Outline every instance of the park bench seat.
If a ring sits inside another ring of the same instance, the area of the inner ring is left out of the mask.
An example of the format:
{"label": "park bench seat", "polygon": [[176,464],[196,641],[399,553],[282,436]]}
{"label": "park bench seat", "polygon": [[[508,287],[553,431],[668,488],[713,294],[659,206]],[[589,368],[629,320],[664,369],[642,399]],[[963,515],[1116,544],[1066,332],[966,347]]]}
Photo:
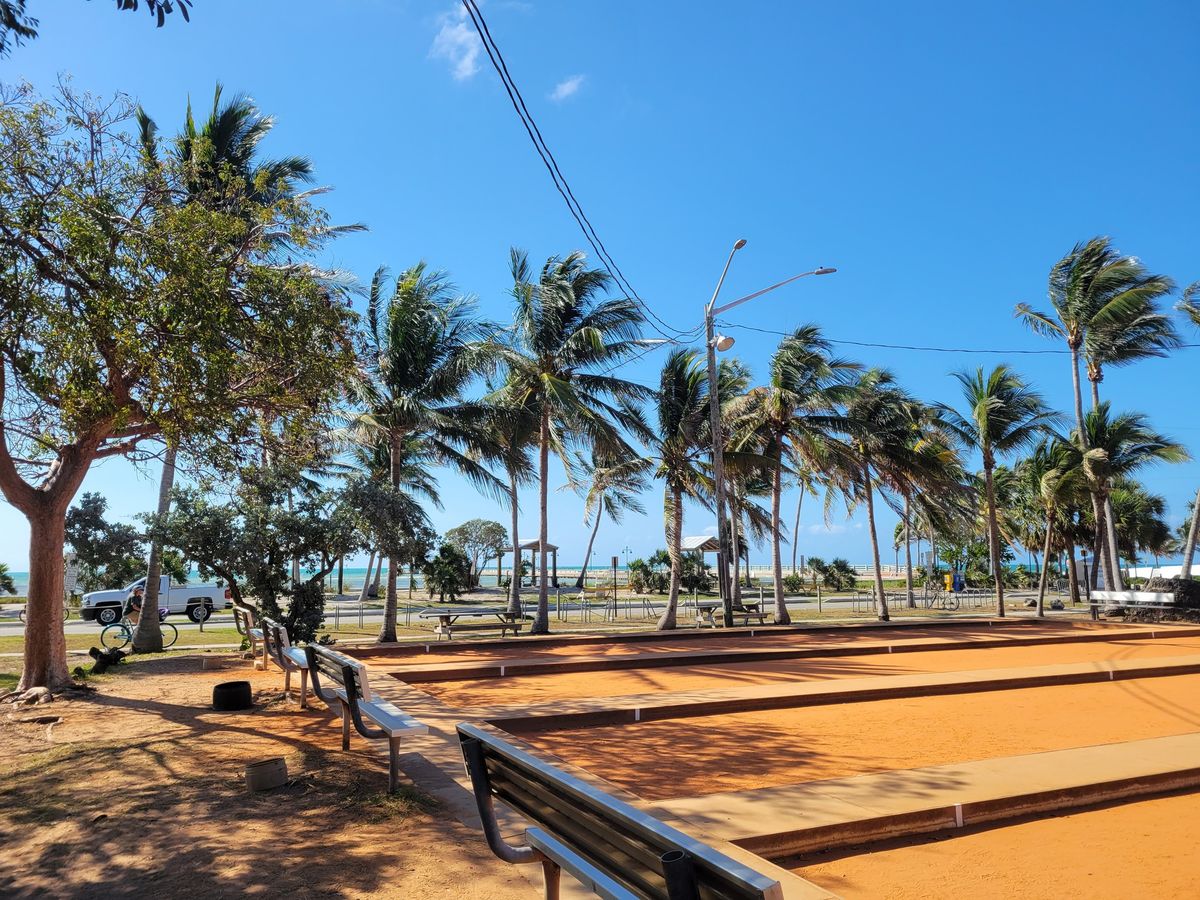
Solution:
{"label": "park bench seat", "polygon": [[[372,695],[366,664],[326,647],[310,644],[305,647],[313,692],[342,715],[342,748],[348,751],[351,725],[362,736],[369,739],[387,739],[389,746],[389,792],[395,793],[399,786],[398,756],[401,738],[407,735],[427,734],[429,728],[384,699]],[[372,722],[374,727],[367,724],[365,720]]]}
{"label": "park bench seat", "polygon": [[287,630],[283,625],[268,618],[263,618],[262,624],[265,658],[274,662],[284,674],[284,697],[290,696],[292,674],[298,672],[300,676],[300,697],[299,704],[301,708],[307,708],[308,657],[303,649],[291,646]]}
{"label": "park bench seat", "polygon": [[1177,607],[1174,594],[1164,592],[1096,590],[1091,592],[1092,602],[1118,606],[1136,611],[1153,611],[1158,617],[1164,612],[1174,611]]}
{"label": "park bench seat", "polygon": [[[782,900],[781,884],[570,773],[549,764],[493,727],[463,722],[456,727],[488,844],[497,857],[512,864],[541,863],[547,900],[558,898],[561,869],[568,871],[599,896],[616,900],[647,898],[654,900]],[[494,800],[499,800],[529,821],[522,845],[512,845],[505,840],[495,814]]]}
{"label": "park bench seat", "polygon": [[249,641],[251,654],[255,659],[255,668],[266,669],[266,659],[264,641],[264,633],[258,622],[259,616],[255,610],[247,606],[241,606],[234,604],[233,613],[236,630]]}
{"label": "park bench seat", "polygon": [[755,618],[760,625],[765,623],[765,618],[766,614],[763,610],[761,604],[756,603],[747,605],[734,604],[732,608],[733,617],[736,619],[740,618],[743,625],[749,626],[751,618]]}

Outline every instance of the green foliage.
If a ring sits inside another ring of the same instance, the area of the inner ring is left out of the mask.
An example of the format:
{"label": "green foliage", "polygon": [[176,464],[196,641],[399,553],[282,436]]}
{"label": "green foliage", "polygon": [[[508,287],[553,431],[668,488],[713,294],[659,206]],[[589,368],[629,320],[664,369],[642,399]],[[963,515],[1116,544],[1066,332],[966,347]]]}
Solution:
{"label": "green foliage", "polygon": [[[334,490],[301,493],[287,472],[249,468],[235,487],[229,502],[216,502],[209,486],[176,490],[172,510],[160,521],[151,521],[152,532],[168,547],[175,548],[197,563],[202,577],[220,576],[229,586],[237,603],[248,595],[257,601],[263,613],[284,623],[293,642],[313,641],[323,619],[323,579],[335,568],[338,558],[360,550],[365,544],[358,511],[351,505],[347,492]],[[293,584],[290,569],[293,558],[311,573],[306,580]]]}
{"label": "green foliage", "polygon": [[[82,495],[78,504],[69,509],[66,518],[66,537],[68,545],[75,551],[79,566],[79,589],[84,592],[101,589],[121,589],[146,573],[146,535],[132,525],[108,521],[104,516],[108,501],[99,493],[89,492]],[[177,585],[186,583],[190,570],[183,557],[176,553],[164,554],[163,569]]]}
{"label": "green foliage", "polygon": [[11,595],[16,594],[15,583],[6,564],[0,562],[0,590]]}
{"label": "green foliage", "polygon": [[691,553],[682,555],[681,562],[681,585],[684,590],[705,592],[712,589],[712,579],[709,569],[711,568],[699,557]]}
{"label": "green foliage", "polygon": [[669,577],[667,569],[669,561],[664,563],[665,551],[658,551],[649,562],[640,558],[632,560],[628,566],[630,586],[634,592],[640,594],[652,592],[664,593],[669,586]]}
{"label": "green foliage", "polygon": [[422,572],[430,596],[437,594],[440,602],[454,601],[458,595],[467,589],[471,583],[470,562],[466,554],[457,546],[451,543],[443,543],[434,557],[425,563]]}
{"label": "green foliage", "polygon": [[786,592],[790,594],[797,594],[803,592],[805,588],[805,582],[804,577],[797,573],[784,576],[783,583]]}
{"label": "green foliage", "polygon": [[462,550],[469,559],[471,576],[469,586],[478,586],[482,564],[488,559],[494,558],[503,552],[509,541],[507,529],[498,522],[480,519],[472,519],[455,528],[449,530],[445,535],[446,541]]}
{"label": "green foliage", "polygon": [[856,573],[846,559],[836,558],[827,564],[819,557],[813,557],[808,560],[808,566],[814,574],[814,584],[818,576],[824,586],[832,590],[848,590],[855,586],[857,577]]}

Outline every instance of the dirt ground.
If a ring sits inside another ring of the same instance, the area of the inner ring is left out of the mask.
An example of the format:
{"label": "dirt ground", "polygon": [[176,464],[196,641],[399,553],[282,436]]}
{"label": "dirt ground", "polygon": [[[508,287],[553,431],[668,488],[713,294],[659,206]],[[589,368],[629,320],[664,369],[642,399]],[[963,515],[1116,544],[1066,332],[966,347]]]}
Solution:
{"label": "dirt ground", "polygon": [[[28,709],[0,705],[0,841],[4,847],[0,897],[235,897],[244,895],[310,897],[524,900],[538,895],[528,881],[491,855],[480,837],[454,820],[433,799],[410,786],[397,796],[386,794],[386,757],[355,735],[350,753],[340,751],[340,730],[320,700],[307,713],[282,700],[280,672],[254,673],[247,662],[228,658],[224,670],[200,671],[200,656],[173,656],[123,665],[120,674],[91,680],[96,689]],[[291,782],[274,791],[251,795],[243,784],[244,765],[275,756],[285,756]],[[244,713],[216,713],[209,708],[214,683],[251,679],[256,707]]]}
{"label": "dirt ground", "polygon": [[956,834],[918,837],[882,844],[838,858],[824,859],[818,854],[808,860],[782,863],[803,877],[845,898],[889,898],[893,900],[931,900],[935,898],[993,898],[1044,897],[1113,900],[1196,897],[1200,892],[1200,860],[1195,853],[1195,829],[1179,826],[1200,821],[1200,794],[1192,793],[1104,807],[1058,816],[1022,820],[999,827],[964,830]]}
{"label": "dirt ground", "polygon": [[1188,733],[1200,730],[1200,674],[955,695],[909,698],[805,708],[781,709],[522,735],[532,744],[611,781],[646,799],[659,800],[781,785]]}
{"label": "dirt ground", "polygon": [[950,650],[762,661],[606,671],[599,679],[596,672],[564,673],[512,677],[496,680],[470,680],[421,683],[415,686],[452,706],[484,707],[543,702],[562,698],[609,697],[650,692],[742,687],[773,683],[1049,665],[1082,662],[1102,662],[1196,655],[1200,654],[1200,636],[1094,643],[1015,645],[998,648]]}

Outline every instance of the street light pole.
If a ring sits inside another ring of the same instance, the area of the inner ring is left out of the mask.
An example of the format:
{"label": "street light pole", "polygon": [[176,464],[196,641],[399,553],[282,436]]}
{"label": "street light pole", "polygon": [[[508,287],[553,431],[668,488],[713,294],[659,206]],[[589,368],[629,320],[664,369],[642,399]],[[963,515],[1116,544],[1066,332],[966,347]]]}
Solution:
{"label": "street light pole", "polygon": [[733,627],[732,596],[731,587],[728,580],[730,543],[726,513],[726,503],[723,464],[723,438],[721,425],[716,354],[716,338],[714,324],[714,309],[716,301],[735,253],[747,244],[744,239],[738,239],[732,247],[711,299],[705,308],[705,336],[710,402],[710,418],[713,446],[712,452],[714,489],[719,548],[717,563],[717,576],[720,596],[723,606],[724,627]]}
{"label": "street light pole", "polygon": [[705,338],[709,387],[710,416],[713,445],[712,449],[714,492],[719,546],[717,574],[723,609],[724,627],[733,627],[732,586],[729,580],[729,561],[731,550],[730,525],[726,515],[726,498],[723,455],[723,435],[721,425],[716,351],[729,349],[733,344],[733,339],[715,334],[715,316],[803,277],[834,273],[837,269],[824,267],[797,275],[718,307],[716,302],[735,253],[746,245],[746,239],[738,239],[732,247],[711,299],[704,309]]}

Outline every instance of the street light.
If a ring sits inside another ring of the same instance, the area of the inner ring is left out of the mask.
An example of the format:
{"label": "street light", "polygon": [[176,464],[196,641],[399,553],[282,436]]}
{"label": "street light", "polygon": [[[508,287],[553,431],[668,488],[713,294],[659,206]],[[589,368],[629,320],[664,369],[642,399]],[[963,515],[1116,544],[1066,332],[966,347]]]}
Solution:
{"label": "street light", "polygon": [[723,605],[725,627],[733,627],[732,594],[728,565],[730,550],[729,530],[726,518],[726,501],[723,466],[723,445],[720,421],[716,351],[727,351],[734,343],[733,337],[715,334],[714,321],[715,316],[806,276],[832,274],[836,268],[822,267],[792,277],[718,307],[716,302],[735,253],[746,245],[746,239],[738,239],[732,247],[711,299],[705,307],[704,317],[710,398],[710,417],[713,440],[713,476],[719,547],[717,573]]}

